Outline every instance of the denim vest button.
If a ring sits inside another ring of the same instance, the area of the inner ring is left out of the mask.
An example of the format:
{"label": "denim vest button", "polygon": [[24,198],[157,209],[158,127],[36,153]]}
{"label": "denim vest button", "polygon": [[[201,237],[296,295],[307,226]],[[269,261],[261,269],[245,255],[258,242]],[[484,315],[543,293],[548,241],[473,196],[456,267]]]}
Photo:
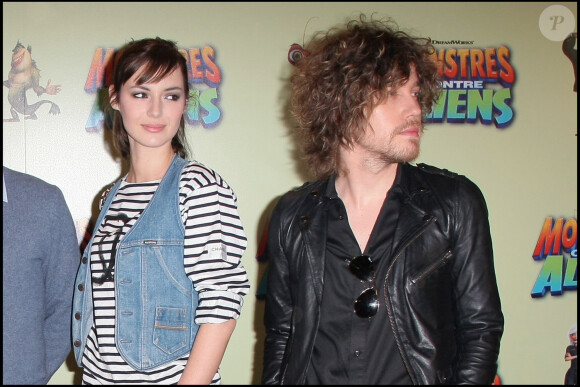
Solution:
{"label": "denim vest button", "polygon": [[84,291],[84,284],[79,284],[78,286],[78,290],[83,291]]}
{"label": "denim vest button", "polygon": [[81,341],[79,340],[75,340],[74,345],[76,347],[80,347],[81,345]]}
{"label": "denim vest button", "polygon": [[82,313],[76,312],[75,314],[75,318],[76,320],[80,320],[82,315],[80,314]]}
{"label": "denim vest button", "polygon": [[88,260],[86,259],[88,258],[84,257],[82,259],[82,263],[85,264],[86,264]]}

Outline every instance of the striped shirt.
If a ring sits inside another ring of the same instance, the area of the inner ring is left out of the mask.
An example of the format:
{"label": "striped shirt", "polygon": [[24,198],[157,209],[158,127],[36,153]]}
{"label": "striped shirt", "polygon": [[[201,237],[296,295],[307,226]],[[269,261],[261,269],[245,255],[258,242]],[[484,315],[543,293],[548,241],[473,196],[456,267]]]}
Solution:
{"label": "striped shirt", "polygon": [[[225,181],[214,171],[195,161],[190,161],[182,171],[179,188],[180,211],[185,228],[184,255],[184,270],[200,294],[195,320],[196,324],[217,323],[239,318],[244,297],[249,291],[249,282],[241,258],[247,246],[247,240],[237,210],[237,197]],[[83,355],[83,384],[108,384],[112,383],[133,384],[177,384],[186,364],[189,354],[170,363],[149,371],[139,372],[130,367],[120,355],[115,345],[115,299],[114,282],[107,277],[105,269],[110,267],[110,274],[114,276],[114,267],[111,263],[111,256],[127,231],[133,226],[151,199],[160,182],[128,183],[124,179],[94,237],[91,249],[90,263],[93,280],[92,287],[94,319]],[[226,246],[227,253],[216,257],[211,254],[211,245]],[[221,378],[218,371],[210,384],[221,384]],[[104,275],[106,280],[101,284],[97,283]]]}

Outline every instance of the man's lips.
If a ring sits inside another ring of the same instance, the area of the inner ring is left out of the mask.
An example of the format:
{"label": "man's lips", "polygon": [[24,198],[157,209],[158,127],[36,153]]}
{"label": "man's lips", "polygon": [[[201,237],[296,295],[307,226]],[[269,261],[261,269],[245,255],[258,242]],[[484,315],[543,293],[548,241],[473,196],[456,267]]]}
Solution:
{"label": "man's lips", "polygon": [[402,135],[414,137],[420,137],[421,134],[423,130],[422,129],[420,126],[411,126],[401,131],[400,134]]}

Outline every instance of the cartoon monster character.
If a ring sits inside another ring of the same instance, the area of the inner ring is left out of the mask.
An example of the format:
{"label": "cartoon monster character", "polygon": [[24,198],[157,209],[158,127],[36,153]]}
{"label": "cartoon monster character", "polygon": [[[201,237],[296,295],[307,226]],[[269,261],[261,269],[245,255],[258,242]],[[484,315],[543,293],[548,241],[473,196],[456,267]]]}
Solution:
{"label": "cartoon monster character", "polygon": [[31,46],[25,48],[19,41],[12,51],[12,55],[11,68],[8,75],[8,79],[2,83],[9,89],[8,94],[8,100],[11,106],[12,118],[2,120],[5,122],[16,122],[20,121],[18,113],[24,115],[24,119],[37,119],[36,112],[40,106],[47,103],[51,105],[49,113],[55,115],[60,113],[60,108],[54,102],[47,100],[41,100],[31,105],[28,104],[26,94],[27,90],[31,88],[35,91],[38,96],[44,93],[51,95],[55,95],[60,92],[60,85],[51,85],[51,79],[48,80],[46,87],[40,86],[39,82],[40,76],[40,72],[31,56]]}
{"label": "cartoon monster character", "polygon": [[290,46],[288,54],[288,60],[292,65],[296,65],[297,62],[304,57],[309,55],[309,52],[303,48],[300,44],[294,43]]}

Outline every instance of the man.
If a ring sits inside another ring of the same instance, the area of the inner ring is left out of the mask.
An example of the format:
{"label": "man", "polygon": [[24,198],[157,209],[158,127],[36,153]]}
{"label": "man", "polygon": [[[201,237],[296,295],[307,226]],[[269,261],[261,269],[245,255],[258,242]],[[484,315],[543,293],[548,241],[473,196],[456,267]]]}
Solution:
{"label": "man", "polygon": [[3,167],[3,384],[46,384],[62,364],[72,349],[70,341],[72,298],[75,275],[79,264],[80,252],[73,220],[60,189],[35,177]]}
{"label": "man", "polygon": [[496,374],[503,318],[495,275],[487,208],[479,188],[464,176],[421,164],[416,166],[409,163],[418,157],[424,117],[428,114],[439,93],[436,64],[431,61],[432,49],[428,41],[411,37],[384,22],[366,20],[364,15],[343,27],[315,37],[299,57],[292,78],[292,111],[299,125],[303,151],[318,180],[287,193],[280,199],[270,218],[266,256],[269,261],[265,316],[266,331],[263,384],[491,384]]}

